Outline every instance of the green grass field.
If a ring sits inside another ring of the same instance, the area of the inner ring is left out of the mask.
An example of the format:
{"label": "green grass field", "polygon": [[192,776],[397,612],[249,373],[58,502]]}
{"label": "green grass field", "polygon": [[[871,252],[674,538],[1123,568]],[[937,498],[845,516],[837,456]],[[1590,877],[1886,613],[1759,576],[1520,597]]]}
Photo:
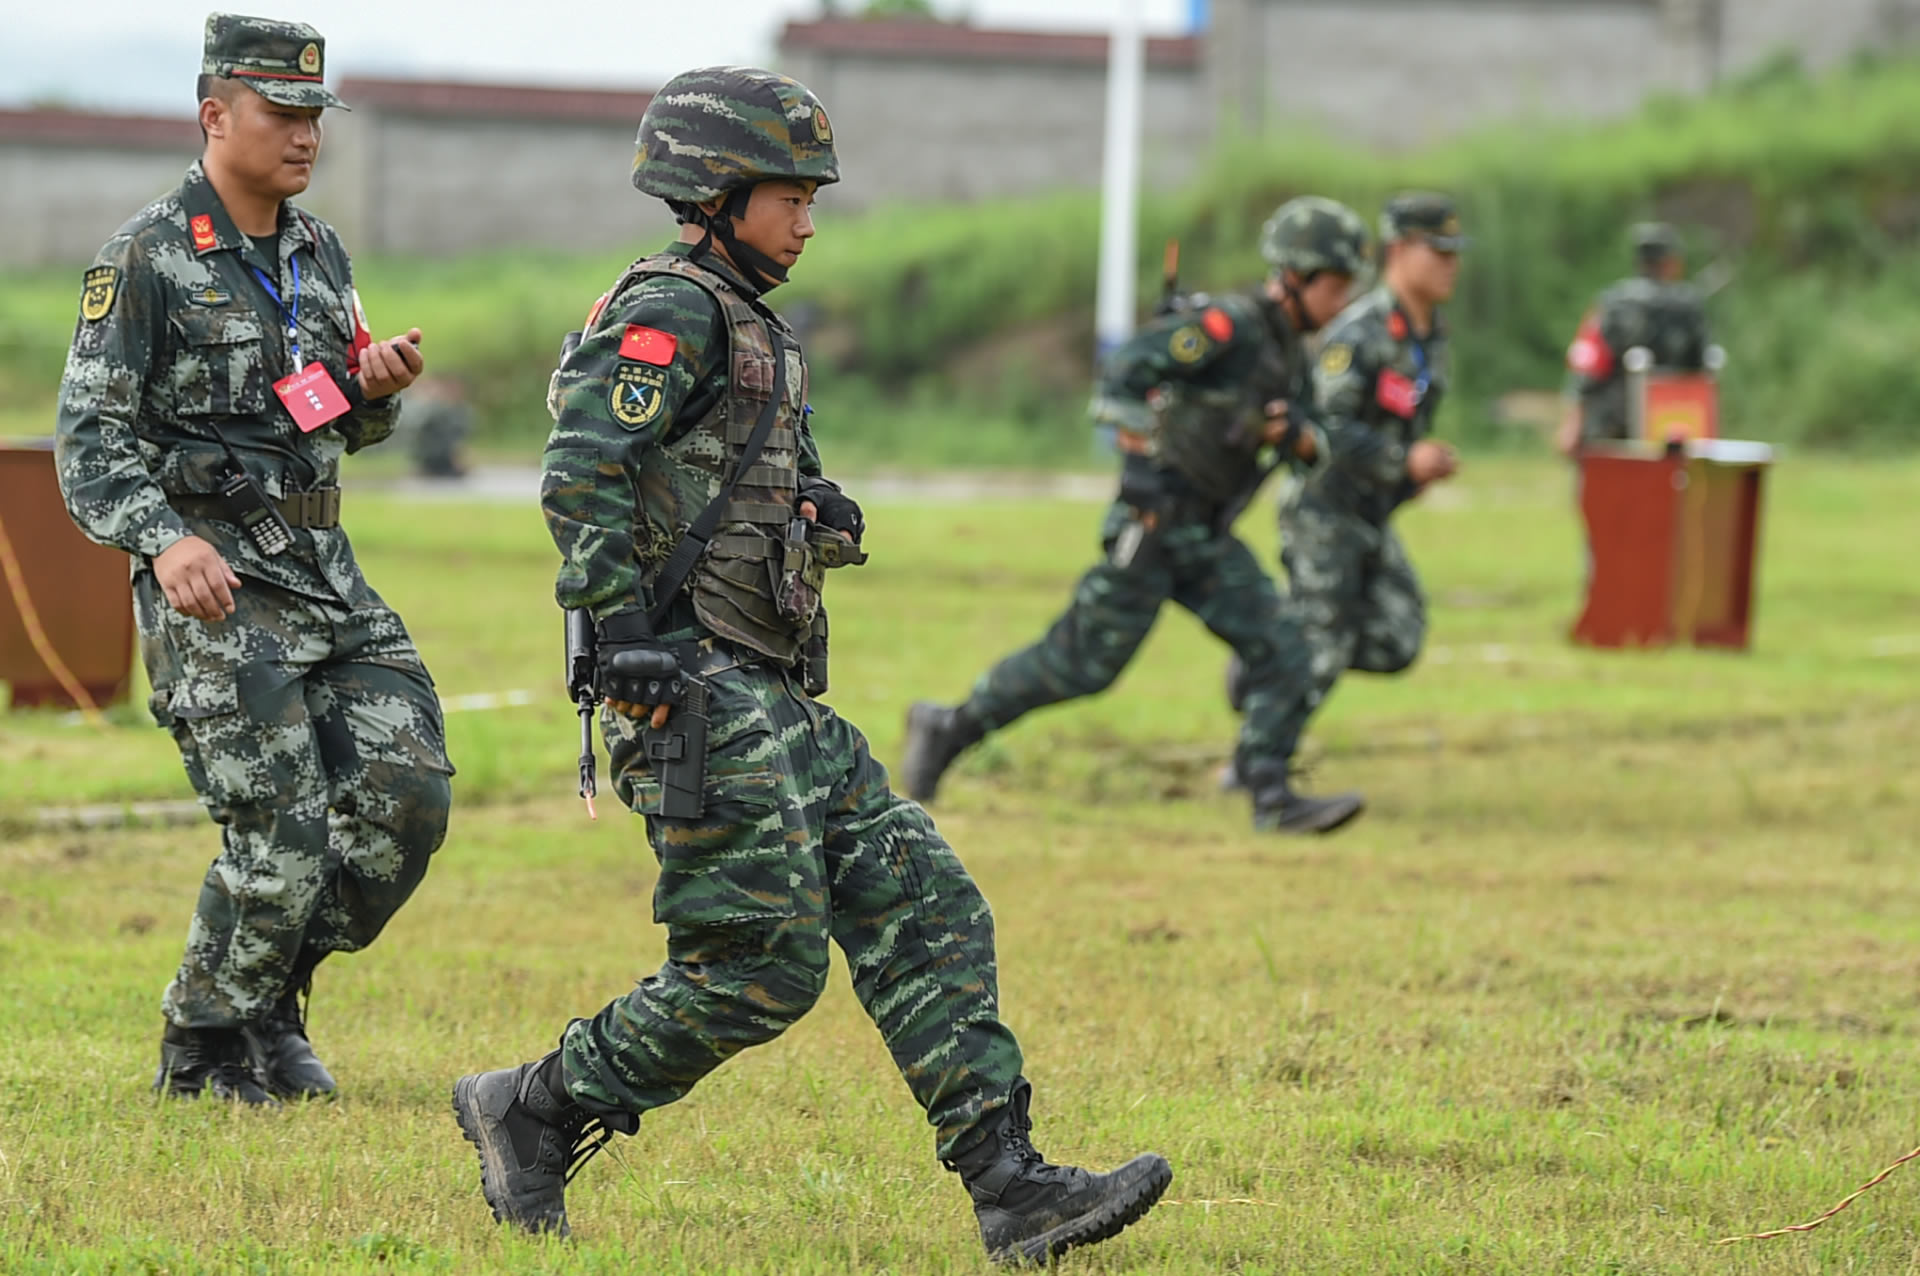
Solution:
{"label": "green grass field", "polygon": [[[1370,814],[1328,841],[1263,840],[1212,782],[1233,730],[1218,689],[1222,653],[1188,617],[1170,613],[1112,694],[1023,722],[955,771],[936,813],[996,906],[1005,1010],[1026,1048],[1043,1150],[1099,1167],[1151,1148],[1175,1162],[1169,1199],[1120,1239],[1065,1260],[1084,1272],[1725,1273],[1920,1270],[1920,1166],[1901,1171],[1816,1234],[1719,1250],[1716,1238],[1811,1218],[1920,1140],[1920,879],[1916,877],[1920,518],[1920,463],[1786,459],[1770,492],[1754,651],[1594,653],[1566,646],[1579,560],[1565,473],[1543,461],[1484,462],[1402,523],[1434,603],[1429,655],[1409,676],[1344,684],[1312,730],[1313,784],[1365,787]],[[40,807],[189,796],[168,739],[127,709],[102,731],[35,713],[0,721],[0,1272],[942,1272],[986,1270],[962,1189],[931,1161],[931,1139],[839,973],[819,1009],[782,1040],[738,1059],[586,1170],[570,1192],[574,1242],[529,1242],[492,1225],[446,1102],[454,1076],[543,1053],[568,1017],[593,1011],[659,962],[651,857],[637,823],[615,810],[590,824],[571,795],[575,733],[558,681],[551,550],[532,508],[396,503],[357,493],[347,513],[370,578],[407,617],[446,697],[529,689],[539,704],[450,715],[457,811],[440,863],[377,947],[322,969],[312,1034],[346,1091],[340,1102],[260,1115],[150,1098],[158,1002],[215,838],[210,826],[43,832]],[[1040,632],[1094,552],[1095,506],[1001,501],[870,508],[871,566],[835,576],[836,703],[892,759],[910,700],[958,697],[986,662]],[[1271,553],[1271,515],[1263,506],[1241,529]]]}

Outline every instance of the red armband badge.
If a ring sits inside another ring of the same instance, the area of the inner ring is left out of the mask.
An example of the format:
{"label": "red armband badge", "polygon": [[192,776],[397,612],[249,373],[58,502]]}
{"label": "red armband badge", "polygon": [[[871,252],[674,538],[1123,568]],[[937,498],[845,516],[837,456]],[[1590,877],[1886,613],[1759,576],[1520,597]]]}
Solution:
{"label": "red armband badge", "polygon": [[626,326],[619,352],[622,358],[664,367],[673,361],[677,347],[677,336],[646,326],[630,324]]}
{"label": "red armband badge", "polygon": [[1419,405],[1420,395],[1413,381],[1393,369],[1386,369],[1379,374],[1376,387],[1376,398],[1379,405],[1394,416],[1409,420],[1415,416]]}
{"label": "red armband badge", "polygon": [[1581,326],[1567,352],[1567,365],[1572,372],[1592,380],[1598,380],[1610,375],[1615,365],[1615,356],[1602,335],[1597,316],[1590,314]]}
{"label": "red armband badge", "polygon": [[371,344],[370,332],[362,304],[356,288],[350,290],[352,330],[347,356],[347,370],[350,376],[357,376],[360,369],[361,356]]}

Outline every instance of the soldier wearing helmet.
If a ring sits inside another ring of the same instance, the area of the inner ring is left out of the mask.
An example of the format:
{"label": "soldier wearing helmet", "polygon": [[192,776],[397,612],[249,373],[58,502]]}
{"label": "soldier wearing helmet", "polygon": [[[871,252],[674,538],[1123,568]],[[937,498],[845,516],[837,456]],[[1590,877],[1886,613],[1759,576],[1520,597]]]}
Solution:
{"label": "soldier wearing helmet", "polygon": [[967,700],[954,708],[921,703],[910,711],[903,777],[909,795],[928,801],[945,770],[963,749],[1042,706],[1099,693],[1121,674],[1169,599],[1188,609],[1232,647],[1246,671],[1246,717],[1235,752],[1235,769],[1248,780],[1257,828],[1288,833],[1326,833],[1354,818],[1364,805],[1357,793],[1311,798],[1291,788],[1288,766],[1313,702],[1304,642],[1276,588],[1230,525],[1275,467],[1317,465],[1326,441],[1315,417],[1302,338],[1338,315],[1366,261],[1367,231],[1356,213],[1332,201],[1308,196],[1282,205],[1265,227],[1260,245],[1271,269],[1264,286],[1249,295],[1197,299],[1148,323],[1104,362],[1093,403],[1094,418],[1113,428],[1125,454],[1119,496],[1101,528],[1104,558],[1081,579],[1070,606],[1040,641],[1004,659],[981,677]]}
{"label": "soldier wearing helmet", "polygon": [[1631,233],[1636,274],[1607,288],[1589,309],[1568,349],[1567,409],[1555,442],[1562,454],[1574,457],[1585,443],[1598,439],[1626,439],[1630,426],[1623,361],[1629,349],[1648,348],[1658,369],[1696,371],[1704,367],[1710,344],[1704,301],[1699,291],[1686,281],[1684,248],[1676,228],[1664,223],[1641,223]]}
{"label": "soldier wearing helmet", "polygon": [[1383,268],[1381,284],[1331,323],[1314,374],[1314,397],[1323,415],[1325,452],[1317,469],[1297,477],[1281,503],[1280,527],[1291,602],[1311,653],[1313,700],[1317,705],[1347,668],[1384,673],[1400,672],[1416,660],[1425,636],[1425,605],[1417,575],[1389,521],[1395,510],[1433,483],[1451,477],[1458,464],[1453,448],[1429,437],[1450,373],[1441,304],[1452,296],[1465,239],[1453,200],[1440,194],[1410,193],[1391,199],[1382,216]]}
{"label": "soldier wearing helmet", "polygon": [[815,697],[825,691],[825,616],[819,604],[827,568],[863,562],[861,508],[825,477],[808,418],[806,365],[791,329],[760,300],[786,278],[815,232],[809,210],[816,190],[839,179],[831,121],[818,99],[798,82],[764,70],[717,66],[676,76],[655,95],[641,123],[634,186],[671,204],[683,227],[678,242],[629,266],[566,343],[551,385],[542,508],[562,557],[555,594],[563,607],[592,617],[603,735],[621,799],[642,816],[660,867],[653,916],[667,928],[668,961],[626,995],[564,1029],[558,1049],[531,1063],[460,1078],[452,1096],[460,1128],[480,1152],[483,1192],[496,1217],[532,1231],[566,1232],[565,1181],[612,1132],[635,1133],[640,1114],[671,1104],[737,1051],[774,1039],[809,1010],[828,984],[830,943],[844,950],[856,992],[938,1135],[938,1154],[970,1190],[986,1248],[997,1258],[1041,1259],[1111,1236],[1146,1213],[1172,1180],[1166,1160],[1147,1154],[1106,1175],[1048,1163],[1033,1147],[1021,1048],[999,1015],[993,923],[986,901],[922,807],[895,797],[860,732]]}

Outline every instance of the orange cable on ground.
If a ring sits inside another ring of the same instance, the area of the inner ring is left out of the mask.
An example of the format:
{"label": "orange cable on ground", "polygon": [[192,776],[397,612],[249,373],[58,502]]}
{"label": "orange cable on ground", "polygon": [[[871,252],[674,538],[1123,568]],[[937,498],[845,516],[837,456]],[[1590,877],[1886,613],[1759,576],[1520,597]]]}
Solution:
{"label": "orange cable on ground", "polygon": [[1715,1243],[1722,1246],[1752,1240],[1767,1240],[1791,1233],[1807,1232],[1816,1229],[1843,1210],[1867,1191],[1885,1180],[1901,1165],[1920,1157],[1919,1146],[1894,1162],[1872,1179],[1823,1214],[1808,1222],[1770,1231],[1723,1238]]}
{"label": "orange cable on ground", "polygon": [[4,521],[0,521],[0,572],[4,572],[9,590],[33,649],[64,691],[78,706],[90,725],[105,726],[105,719],[90,695],[54,649],[45,632],[27,589],[25,577],[5,528]]}

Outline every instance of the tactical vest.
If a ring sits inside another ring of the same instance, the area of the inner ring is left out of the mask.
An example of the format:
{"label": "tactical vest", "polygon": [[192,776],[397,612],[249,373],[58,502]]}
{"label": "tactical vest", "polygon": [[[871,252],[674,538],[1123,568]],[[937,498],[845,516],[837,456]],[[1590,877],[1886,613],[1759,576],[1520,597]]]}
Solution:
{"label": "tactical vest", "polygon": [[[1163,388],[1157,436],[1157,458],[1187,481],[1198,498],[1224,506],[1239,501],[1262,476],[1258,461],[1266,426],[1265,404],[1283,399],[1302,412],[1311,393],[1305,386],[1303,360],[1295,357],[1297,342],[1277,339],[1268,331],[1260,339],[1258,361],[1252,375],[1238,385],[1221,387],[1174,383]],[[1263,314],[1260,323],[1272,324]]]}
{"label": "tactical vest", "polygon": [[[826,567],[815,556],[789,543],[798,487],[798,430],[807,389],[806,365],[790,331],[775,317],[786,352],[786,394],[760,455],[735,486],[710,544],[693,569],[684,588],[701,623],[716,634],[790,666],[800,657],[810,632],[825,625],[818,598]],[[680,255],[661,254],[634,262],[609,294],[616,297],[641,277],[667,275],[693,282],[716,300],[727,324],[730,360],[726,394],[695,422],[677,422],[670,436],[644,455],[637,484],[642,493],[668,490],[684,497],[668,529],[669,545],[677,543],[706,504],[719,494],[738,462],[775,384],[774,352],[761,311],[748,303],[725,278]],[[794,598],[795,574],[811,596]]]}

